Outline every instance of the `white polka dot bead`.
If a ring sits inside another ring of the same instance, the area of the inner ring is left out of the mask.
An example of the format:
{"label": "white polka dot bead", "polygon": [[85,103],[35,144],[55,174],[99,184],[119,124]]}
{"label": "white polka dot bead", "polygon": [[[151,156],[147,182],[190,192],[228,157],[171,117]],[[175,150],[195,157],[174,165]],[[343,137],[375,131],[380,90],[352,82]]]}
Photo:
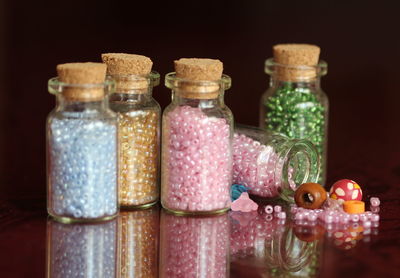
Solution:
{"label": "white polka dot bead", "polygon": [[50,120],[48,126],[48,155],[49,161],[48,165],[49,189],[48,196],[49,202],[49,213],[56,217],[63,217],[80,220],[91,219],[97,219],[114,216],[118,213],[117,202],[117,148],[116,121],[112,117],[106,120],[92,119],[94,111],[86,111],[84,112],[65,112],[62,117],[55,117]]}

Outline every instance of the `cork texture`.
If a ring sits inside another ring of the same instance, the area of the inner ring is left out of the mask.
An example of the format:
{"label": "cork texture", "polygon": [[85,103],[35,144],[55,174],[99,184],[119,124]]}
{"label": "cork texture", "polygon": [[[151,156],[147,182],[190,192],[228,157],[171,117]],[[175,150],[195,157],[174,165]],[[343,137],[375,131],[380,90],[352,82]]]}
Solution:
{"label": "cork texture", "polygon": [[181,58],[181,59],[174,61],[175,67],[176,77],[182,79],[189,81],[187,82],[181,82],[179,88],[177,88],[177,92],[183,96],[188,98],[199,99],[209,99],[218,98],[220,87],[217,83],[213,84],[202,85],[201,83],[197,84],[190,81],[217,81],[221,79],[223,70],[223,64],[220,60],[201,58]]}
{"label": "cork texture", "polygon": [[121,53],[106,53],[101,55],[102,60],[107,66],[107,73],[110,75],[146,75],[150,73],[152,68],[153,63],[150,58],[141,55]]}
{"label": "cork texture", "polygon": [[283,66],[277,66],[276,73],[276,77],[281,80],[295,81],[298,80],[306,80],[315,78],[317,74],[316,67],[319,61],[320,49],[317,45],[303,44],[278,44],[273,47],[274,62]]}
{"label": "cork texture", "polygon": [[73,85],[96,84],[100,84],[104,83],[106,74],[106,65],[100,63],[96,63],[88,62],[86,63],[71,63],[61,64],[57,65],[57,70],[59,81],[68,84],[63,91],[63,94],[66,99],[77,101],[86,101],[101,100],[104,96],[104,88],[87,88]]}
{"label": "cork texture", "polygon": [[106,53],[102,55],[102,60],[107,66],[107,73],[115,79],[116,83],[116,92],[125,93],[135,94],[139,94],[146,93],[150,82],[146,77],[151,72],[153,63],[150,58],[142,55],[121,53]]}
{"label": "cork texture", "polygon": [[174,61],[175,67],[176,76],[179,78],[189,80],[196,80],[213,81],[221,79],[223,70],[223,64],[221,61],[213,59],[188,58],[187,58],[181,58],[181,59]]}

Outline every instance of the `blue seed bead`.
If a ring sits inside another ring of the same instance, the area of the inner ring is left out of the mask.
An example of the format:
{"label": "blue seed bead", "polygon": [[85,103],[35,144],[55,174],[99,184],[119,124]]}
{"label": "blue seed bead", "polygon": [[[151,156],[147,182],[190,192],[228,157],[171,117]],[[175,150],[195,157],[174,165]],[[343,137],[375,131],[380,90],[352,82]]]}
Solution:
{"label": "blue seed bead", "polygon": [[51,203],[54,211],[58,216],[78,218],[98,218],[117,214],[117,168],[116,125],[105,121],[70,118],[54,118],[50,124],[49,151],[50,160],[49,169]]}

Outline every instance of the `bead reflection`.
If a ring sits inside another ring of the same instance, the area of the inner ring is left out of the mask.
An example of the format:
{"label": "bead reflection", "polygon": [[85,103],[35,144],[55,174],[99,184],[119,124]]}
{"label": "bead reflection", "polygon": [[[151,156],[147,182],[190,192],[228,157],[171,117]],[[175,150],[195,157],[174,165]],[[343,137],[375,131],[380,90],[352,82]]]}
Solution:
{"label": "bead reflection", "polygon": [[162,211],[160,228],[161,232],[160,259],[160,277],[166,277],[170,278],[177,277],[207,277],[212,278],[229,276],[228,257],[229,259],[229,222],[227,214],[212,216],[195,216],[191,217],[185,216],[176,216]]}
{"label": "bead reflection", "polygon": [[121,212],[118,221],[119,226],[120,262],[120,278],[137,277],[144,277],[149,278],[154,277],[158,277],[158,235],[159,213],[158,207],[150,209],[126,212]]}
{"label": "bead reflection", "polygon": [[279,219],[275,216],[260,211],[252,213],[251,215],[233,211],[230,215],[232,224],[231,239],[231,266],[235,273],[239,273],[243,265],[251,265],[253,270],[257,270],[257,273],[264,273],[269,276],[278,277],[312,277],[317,275],[319,250],[320,245],[317,237],[312,240],[302,240],[295,235],[294,231],[285,220]]}
{"label": "bead reflection", "polygon": [[47,277],[52,278],[82,277],[89,278],[111,278],[116,277],[117,267],[117,243],[116,239],[117,233],[117,224],[116,220],[101,223],[89,224],[65,224],[57,222],[53,220],[48,220],[47,231]]}

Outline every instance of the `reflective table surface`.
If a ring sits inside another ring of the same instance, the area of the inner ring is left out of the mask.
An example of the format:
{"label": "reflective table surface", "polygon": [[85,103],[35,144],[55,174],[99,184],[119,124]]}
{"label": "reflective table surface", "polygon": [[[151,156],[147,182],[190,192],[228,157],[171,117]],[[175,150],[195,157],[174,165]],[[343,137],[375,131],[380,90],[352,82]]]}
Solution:
{"label": "reflective table surface", "polygon": [[257,212],[244,213],[234,212],[208,217],[192,217],[176,216],[165,212],[158,205],[147,210],[129,211],[121,212],[118,218],[107,222],[92,224],[65,224],[59,223],[48,217],[46,213],[44,200],[30,197],[23,199],[3,198],[0,208],[0,269],[1,277],[143,277],[400,277],[400,249],[399,190],[395,187],[385,187],[381,184],[377,183],[368,188],[366,197],[379,196],[382,202],[380,209],[381,220],[370,228],[363,228],[362,225],[350,224],[345,226],[302,223],[296,225],[289,215],[286,221],[265,213],[263,203]]}

